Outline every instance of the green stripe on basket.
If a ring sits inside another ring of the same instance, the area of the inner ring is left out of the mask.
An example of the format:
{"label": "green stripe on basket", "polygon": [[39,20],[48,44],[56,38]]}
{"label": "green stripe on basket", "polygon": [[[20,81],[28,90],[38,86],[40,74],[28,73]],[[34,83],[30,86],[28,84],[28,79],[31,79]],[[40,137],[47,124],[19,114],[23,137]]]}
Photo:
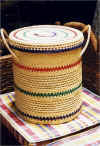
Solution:
{"label": "green stripe on basket", "polygon": [[60,96],[64,96],[73,92],[79,88],[81,87],[82,83],[82,81],[77,87],[67,90],[63,91],[63,92],[49,93],[40,93],[30,92],[23,89],[19,87],[15,84],[15,88],[19,90],[21,92],[27,95],[31,96],[44,97],[51,97]]}

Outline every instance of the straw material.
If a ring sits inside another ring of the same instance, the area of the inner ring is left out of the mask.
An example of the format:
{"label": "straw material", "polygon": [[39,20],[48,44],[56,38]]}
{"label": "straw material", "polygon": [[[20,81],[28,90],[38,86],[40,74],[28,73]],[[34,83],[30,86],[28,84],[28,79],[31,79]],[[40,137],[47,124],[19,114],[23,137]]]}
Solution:
{"label": "straw material", "polygon": [[[64,24],[64,26],[76,28],[78,28],[82,30],[82,32],[85,32],[87,28],[86,25],[86,24],[78,22],[68,22]],[[97,40],[95,35],[93,31],[91,29],[91,36],[90,34],[91,43],[93,46],[94,51],[95,50],[96,53],[97,49]]]}
{"label": "straw material", "polygon": [[[23,118],[29,121],[32,121],[36,123],[41,123],[45,124],[49,123],[54,124],[62,123],[68,121],[72,119],[79,113],[81,106],[82,103],[81,98],[80,91],[81,93],[81,86],[79,89],[72,94],[70,94],[66,96],[61,95],[48,97],[36,96],[32,96],[24,94],[17,89],[19,88],[16,88],[16,97],[17,95],[16,105],[18,109],[19,114],[20,114],[25,117]],[[20,98],[21,97],[23,98]]]}
{"label": "straw material", "polygon": [[[48,123],[53,124],[57,124],[69,121],[76,117],[80,112],[82,102],[80,96],[81,91],[82,75],[81,62],[80,58],[75,59],[75,57],[70,55],[69,59],[68,61],[67,56],[65,53],[63,53],[59,55],[55,57],[54,56],[49,54],[48,57],[48,62],[45,61],[47,57],[48,56],[42,56],[42,54],[38,54],[38,59],[37,59],[37,55],[35,56],[34,54],[34,65],[32,61],[33,55],[30,55],[29,59],[30,63],[24,61],[24,60],[26,56],[26,61],[28,56],[23,54],[23,64],[20,64],[15,61],[13,66],[14,70],[14,77],[16,96],[16,105],[18,113],[26,120],[37,123],[46,124]],[[74,55],[78,56],[77,54],[82,50],[79,48]],[[58,57],[60,56],[61,63],[56,61],[60,58]],[[36,65],[35,63],[36,59],[38,60]],[[70,51],[70,54],[74,53]],[[52,59],[51,64],[50,63],[50,59],[51,61]],[[75,60],[75,62],[72,61]]]}
{"label": "straw material", "polygon": [[0,94],[6,93],[14,90],[13,80],[13,76],[12,63],[12,56],[10,55],[6,55],[4,56],[0,56]]}
{"label": "straw material", "polygon": [[55,117],[55,115],[52,119],[52,117],[47,118],[49,117],[45,118],[46,117],[37,117],[33,116],[33,118],[31,115],[27,116],[27,119],[25,115],[27,115],[26,113],[24,116],[24,114],[18,111],[18,115],[25,120],[32,123],[49,124],[47,123],[54,124],[60,124],[71,121],[72,120],[76,118],[80,113],[80,107],[78,110],[72,113],[72,116],[70,112],[70,115],[64,115],[61,117],[62,116],[58,117]]}
{"label": "straw material", "polygon": [[[53,43],[49,39],[45,42],[48,42],[49,40],[48,47],[46,45],[48,44],[42,44],[43,43],[41,42],[45,40],[40,40],[41,44],[40,48],[37,42],[34,42],[35,46],[30,44],[30,45],[25,43],[25,46],[20,40],[18,45],[18,39],[15,44],[11,43],[11,42],[15,41],[15,38],[10,35],[10,39],[13,38],[13,39],[9,41],[13,49],[13,51],[16,55],[20,61],[19,62],[15,60],[14,61],[13,65],[14,75],[15,89],[16,101],[16,109],[19,115],[24,119],[30,122],[44,124],[58,124],[62,123],[67,122],[75,118],[80,113],[82,104],[81,96],[82,78],[82,65],[80,57],[82,41],[83,39],[82,37],[78,36],[73,41],[73,39],[68,42],[59,43],[60,41],[58,37],[59,42],[52,39]],[[41,34],[41,32],[39,37],[43,36],[47,37],[47,34]],[[74,35],[69,34],[70,38]],[[79,34],[76,30],[77,35]],[[57,33],[58,31],[58,26],[57,28]],[[19,36],[17,35],[15,36],[19,37],[21,34]],[[64,29],[67,27],[63,27]],[[65,35],[64,38],[62,39],[65,39]],[[36,32],[35,35],[37,34]],[[51,32],[50,35],[52,34]],[[45,48],[43,47],[46,46]]]}
{"label": "straw material", "polygon": [[40,53],[45,52],[55,52],[64,51],[65,47],[67,49],[74,49],[73,47],[79,48],[78,47],[79,45],[80,47],[84,39],[83,34],[79,31],[75,29],[68,27],[52,25],[38,25],[40,26],[35,26],[27,27],[19,29],[16,30],[11,32],[9,35],[9,43],[13,49],[22,51],[27,52],[36,52]]}

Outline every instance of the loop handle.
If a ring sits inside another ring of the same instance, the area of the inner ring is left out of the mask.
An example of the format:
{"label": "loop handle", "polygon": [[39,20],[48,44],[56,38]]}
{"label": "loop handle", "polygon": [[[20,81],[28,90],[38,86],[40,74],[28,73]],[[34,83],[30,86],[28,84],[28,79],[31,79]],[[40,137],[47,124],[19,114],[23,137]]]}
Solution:
{"label": "loop handle", "polygon": [[83,32],[87,31],[87,30],[88,27],[88,32],[87,32],[88,34],[87,40],[85,45],[80,54],[80,57],[83,56],[83,55],[85,52],[89,43],[90,39],[91,27],[92,26],[88,25],[84,27],[86,28],[83,29]]}
{"label": "loop handle", "polygon": [[[9,51],[15,59],[17,61],[19,61],[18,57],[17,57],[13,51],[11,49],[8,44],[6,39],[9,39],[9,37],[5,29],[2,28],[1,31],[1,36],[4,43],[4,44]],[[6,37],[6,38],[5,39],[5,37]]]}
{"label": "loop handle", "polygon": [[[88,29],[88,27],[86,27],[90,25],[86,25],[84,23],[78,22],[68,22],[63,25],[65,26],[73,27],[77,28],[83,32],[83,33],[87,31]],[[91,43],[95,52],[97,52],[97,40],[95,35],[93,31],[92,32],[92,28],[91,30],[90,37]],[[89,34],[89,31],[88,32]]]}
{"label": "loop handle", "polygon": [[80,31],[84,32],[82,33],[87,32],[87,34],[88,34],[86,43],[80,54],[80,57],[82,57],[82,56],[85,52],[89,43],[90,39],[91,30],[91,26],[90,25],[86,25],[79,22],[67,22],[69,23],[65,23],[64,26],[71,26],[78,27],[76,26],[80,27],[80,26],[84,28],[84,29]]}

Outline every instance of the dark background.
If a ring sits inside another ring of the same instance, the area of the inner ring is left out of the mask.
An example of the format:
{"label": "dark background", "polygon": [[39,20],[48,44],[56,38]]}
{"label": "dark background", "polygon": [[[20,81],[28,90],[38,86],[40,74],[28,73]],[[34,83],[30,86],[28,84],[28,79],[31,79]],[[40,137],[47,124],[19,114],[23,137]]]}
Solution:
{"label": "dark background", "polygon": [[[96,6],[96,2],[97,0],[57,0],[43,0],[45,1],[39,0],[36,1],[32,0],[1,0],[0,5],[1,3],[1,27],[6,29],[8,33],[15,29],[22,27],[34,25],[45,24],[53,24],[57,21],[60,21],[62,24],[71,21],[78,21],[82,22],[86,24],[92,24],[92,21],[93,19]],[[0,55],[3,56],[9,54],[9,52],[6,48],[5,46],[1,46],[1,51]]]}
{"label": "dark background", "polygon": [[87,24],[92,24],[92,21],[94,14],[96,4],[96,0],[92,0],[86,1],[87,0],[81,1],[77,0],[79,1],[73,0],[75,1],[69,0],[71,1],[66,0],[62,1],[51,0],[47,1],[38,1],[31,0],[27,1],[23,0],[4,0],[6,1],[2,0],[1,3],[2,4],[1,7],[1,27],[5,28],[8,32],[12,31],[12,30],[20,27],[33,25],[40,24],[54,24],[56,20],[57,21],[61,21],[63,23],[70,21],[78,21],[83,22]]}

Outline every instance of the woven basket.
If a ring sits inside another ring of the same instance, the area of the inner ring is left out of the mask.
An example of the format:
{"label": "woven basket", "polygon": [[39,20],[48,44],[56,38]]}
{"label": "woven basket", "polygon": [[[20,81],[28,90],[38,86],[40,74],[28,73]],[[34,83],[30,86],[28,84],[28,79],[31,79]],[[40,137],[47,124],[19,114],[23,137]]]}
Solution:
{"label": "woven basket", "polygon": [[[42,25],[36,26],[21,28],[11,32],[9,36],[7,34],[3,29],[1,30],[2,38],[5,44],[11,53],[14,59],[13,67],[15,88],[16,102],[15,106],[18,113],[22,118],[33,123],[48,124],[58,124],[70,121],[71,120],[78,116],[81,110],[82,104],[81,94],[82,82],[82,68],[81,57],[85,51],[88,44],[90,35],[91,28],[89,25],[85,27],[88,28],[88,36],[86,44],[82,51],[82,48],[84,37],[82,32],[78,30],[69,27],[53,25]],[[8,38],[6,42],[5,36]]]}
{"label": "woven basket", "polygon": [[13,91],[14,89],[13,85],[14,87],[13,82],[13,77],[12,62],[12,55],[4,55],[6,56],[1,56],[0,59],[0,94],[1,94]]}
{"label": "woven basket", "polygon": [[1,38],[1,35],[0,37],[0,94],[6,93],[12,91],[13,91],[14,87],[13,89],[13,78],[12,63],[12,55],[8,55],[9,52],[8,51],[5,47]]}
{"label": "woven basket", "polygon": [[8,51],[5,47],[1,38],[1,35],[0,37],[0,94],[6,93],[14,90],[13,85],[13,78],[12,63],[12,55],[8,55],[9,52]]}

